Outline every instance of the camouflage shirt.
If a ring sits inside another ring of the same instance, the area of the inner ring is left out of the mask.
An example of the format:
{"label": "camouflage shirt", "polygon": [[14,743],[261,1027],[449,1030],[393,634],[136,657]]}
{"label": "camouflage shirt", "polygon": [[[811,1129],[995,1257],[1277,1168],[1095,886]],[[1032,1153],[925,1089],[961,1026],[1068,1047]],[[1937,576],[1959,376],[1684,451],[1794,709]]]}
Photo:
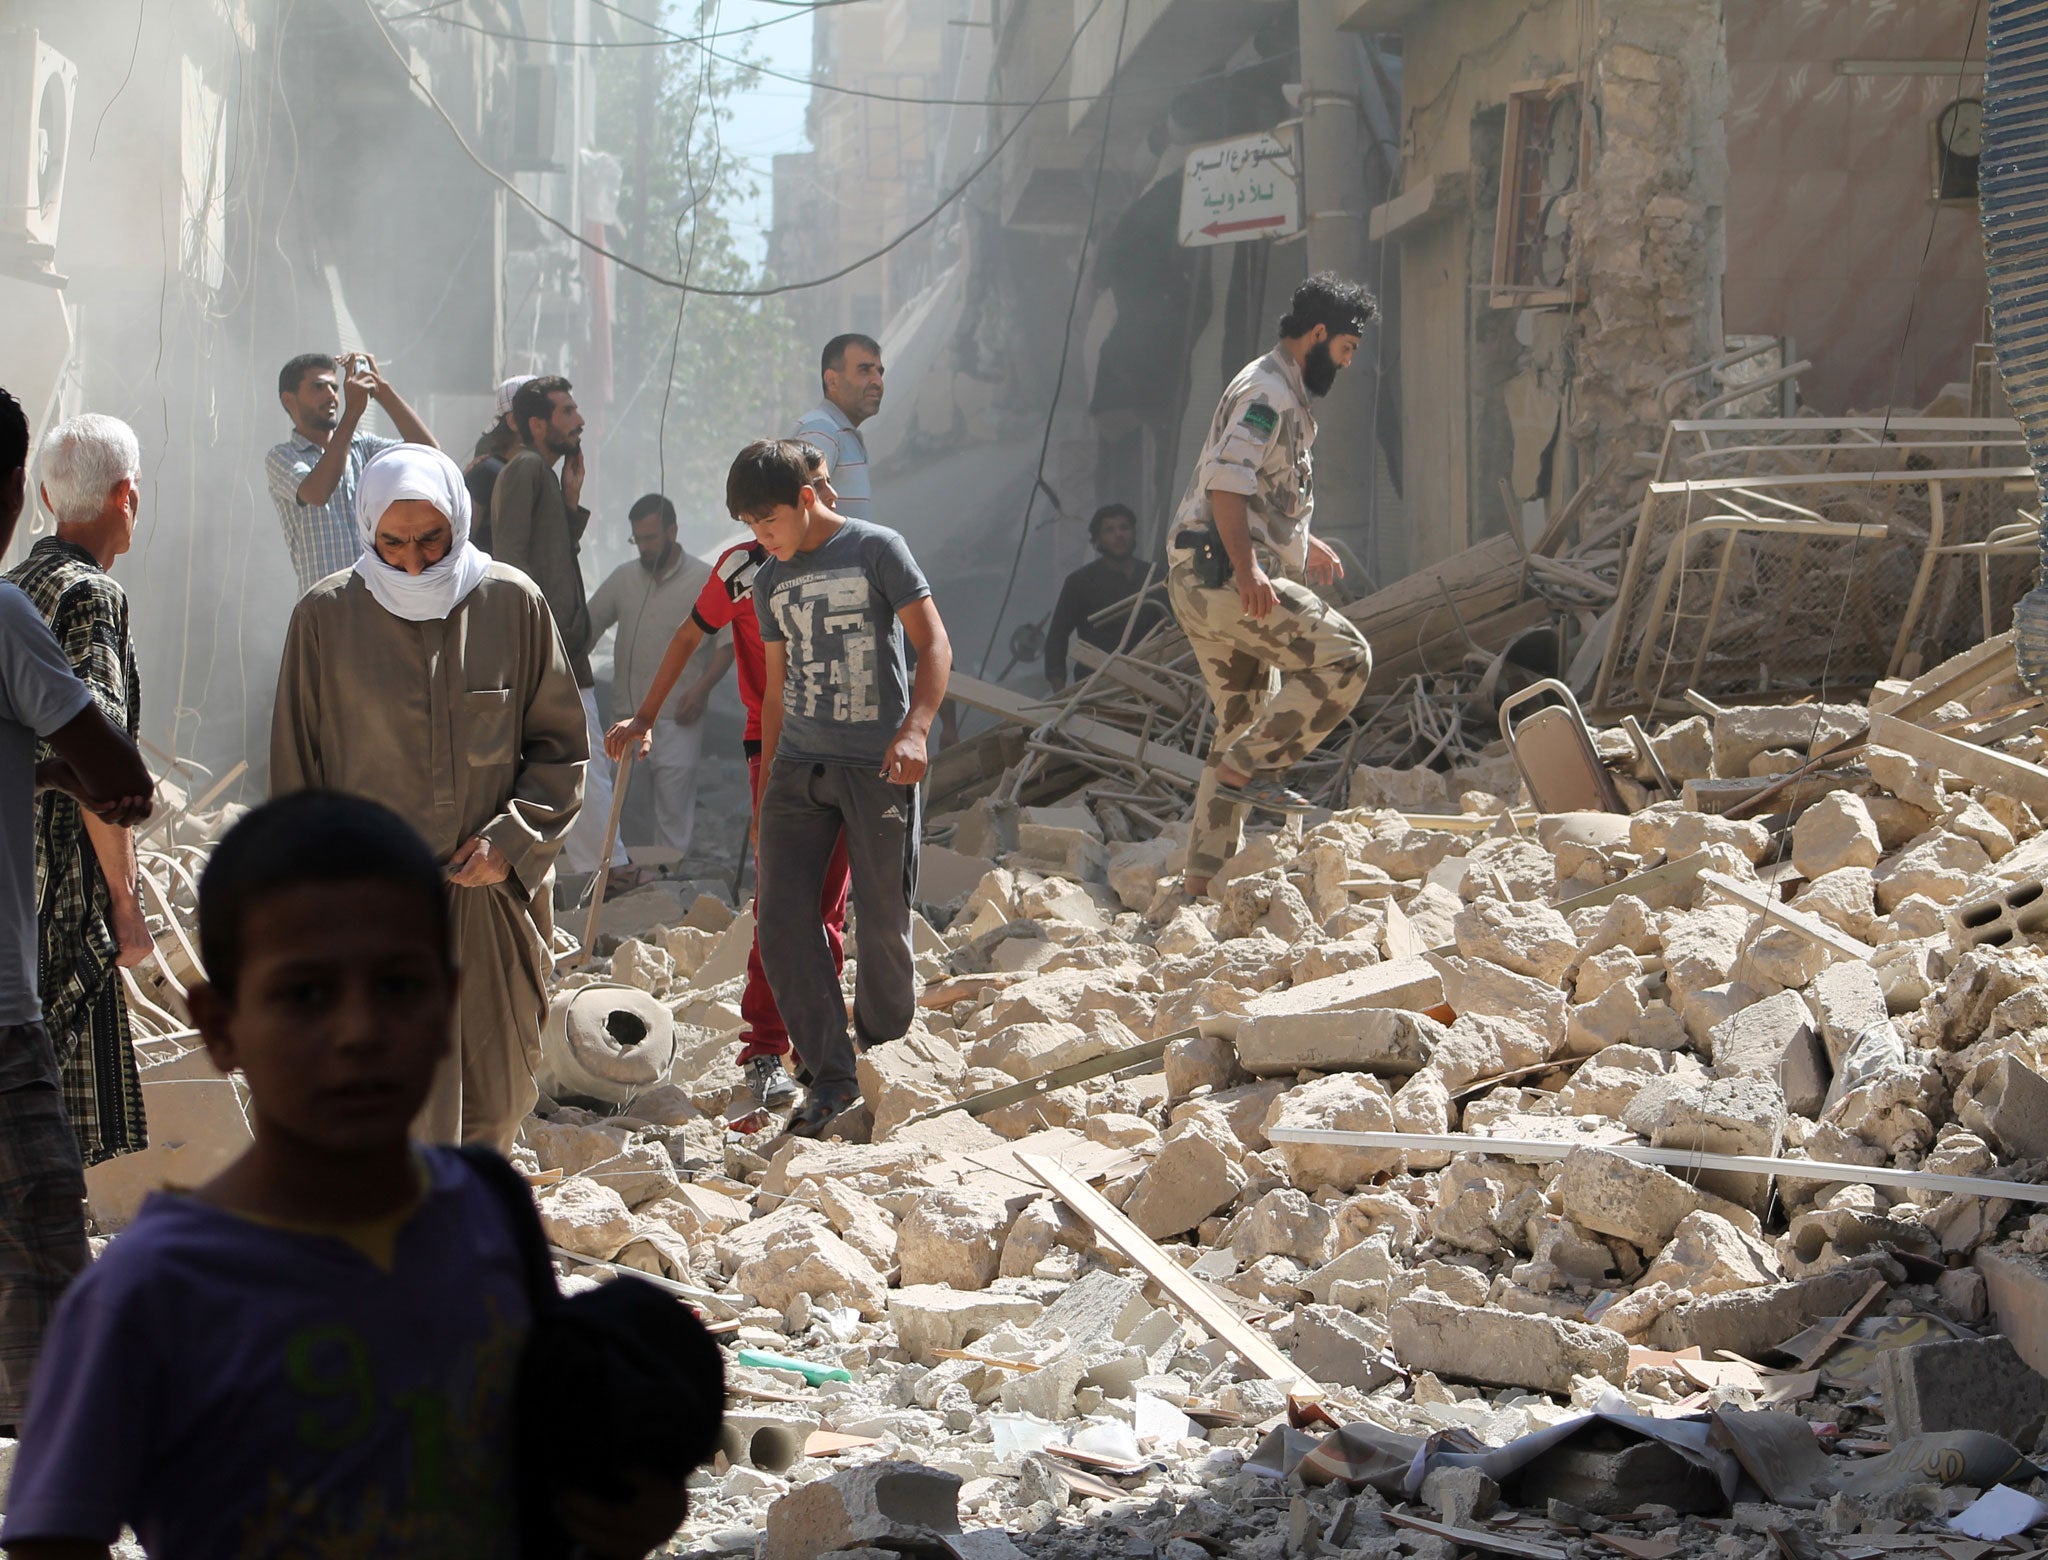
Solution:
{"label": "camouflage shirt", "polygon": [[1241,369],[1222,395],[1187,489],[1176,513],[1169,540],[1185,528],[1205,528],[1214,522],[1208,493],[1221,490],[1245,495],[1251,538],[1275,557],[1289,574],[1299,576],[1305,568],[1313,503],[1310,449],[1317,430],[1298,365],[1279,347]]}

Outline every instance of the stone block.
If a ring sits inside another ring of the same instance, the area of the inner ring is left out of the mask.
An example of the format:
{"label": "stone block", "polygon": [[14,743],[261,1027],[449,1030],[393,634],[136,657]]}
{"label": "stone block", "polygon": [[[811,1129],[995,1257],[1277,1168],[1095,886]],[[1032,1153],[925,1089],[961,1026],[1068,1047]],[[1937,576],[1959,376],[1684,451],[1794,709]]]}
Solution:
{"label": "stone block", "polygon": [[1369,1392],[1394,1379],[1398,1373],[1386,1359],[1389,1335],[1382,1323],[1332,1305],[1312,1304],[1297,1308],[1286,1351],[1297,1367],[1317,1383]]}
{"label": "stone block", "polygon": [[2048,1157],[2048,1081],[2014,1055],[1997,1056],[1981,1082],[1975,1082],[1970,1098],[1959,1114],[1963,1125],[1990,1137],[2008,1158],[2032,1160]]}
{"label": "stone block", "polygon": [[1941,905],[1960,899],[1975,879],[1989,870],[1993,861],[1977,840],[1939,828],[1920,836],[1874,870],[1873,883],[1878,910],[1888,914],[1910,895],[1922,895]]}
{"label": "stone block", "polygon": [[[1274,1101],[1262,1125],[1267,1135],[1279,1128],[1360,1131],[1393,1131],[1394,1123],[1391,1096],[1377,1078],[1347,1072],[1318,1079],[1289,1090]],[[1401,1165],[1403,1156],[1399,1152],[1298,1143],[1276,1143],[1277,1150],[1295,1187],[1312,1193],[1326,1186],[1347,1191]]]}
{"label": "stone block", "polygon": [[2048,1424],[2048,1381],[2021,1358],[2009,1338],[1993,1337],[1926,1342],[1880,1353],[1887,1424],[1895,1446],[1911,1437],[1953,1430],[1987,1431],[2028,1449]]}
{"label": "stone block", "polygon": [[1703,1209],[1688,1215],[1678,1226],[1670,1243],[1658,1254],[1642,1278],[1645,1284],[1663,1283],[1674,1292],[1685,1292],[1698,1299],[1733,1290],[1755,1288],[1774,1283],[1783,1276],[1774,1252],[1759,1239],[1749,1235],[1718,1215]]}
{"label": "stone block", "polygon": [[1395,960],[1281,990],[1265,992],[1248,1004],[1242,1014],[1220,1014],[1204,1025],[1204,1031],[1232,1038],[1246,1020],[1360,1012],[1377,1009],[1397,1009],[1419,1013],[1444,1004],[1443,981],[1435,965],[1420,956]]}
{"label": "stone block", "polygon": [[1236,1051],[1231,1042],[1219,1035],[1197,1035],[1169,1042],[1163,1060],[1168,1100],[1183,1101],[1200,1089],[1222,1090],[1243,1077]]}
{"label": "stone block", "polygon": [[1724,709],[1713,719],[1714,772],[1723,777],[1747,775],[1751,759],[1769,750],[1791,749],[1804,753],[1820,751],[1861,734],[1868,723],[1868,713],[1861,705],[1843,703],[1789,706],[1741,706]]}
{"label": "stone block", "polygon": [[1675,1305],[1660,1314],[1649,1330],[1649,1346],[1674,1351],[1696,1346],[1709,1356],[1724,1349],[1754,1360],[1821,1319],[1843,1315],[1868,1291],[1874,1274],[1862,1267],[1846,1267],[1820,1275],[1769,1286],[1740,1289]]}
{"label": "stone block", "polygon": [[940,1284],[967,1291],[984,1290],[998,1275],[1002,1242],[1013,1219],[1003,1199],[994,1194],[963,1189],[933,1189],[919,1194],[897,1229],[897,1256],[903,1285]]}
{"label": "stone block", "polygon": [[1499,1386],[1518,1386],[1569,1396],[1576,1376],[1594,1376],[1619,1386],[1628,1374],[1628,1344],[1617,1332],[1548,1316],[1460,1305],[1424,1293],[1397,1302],[1389,1311],[1390,1342],[1406,1369]]}
{"label": "stone block", "polygon": [[1022,1295],[959,1291],[941,1284],[916,1284],[890,1292],[887,1304],[888,1316],[896,1331],[900,1347],[914,1360],[932,1360],[935,1348],[958,1349],[1006,1324],[1028,1328],[1046,1309],[1040,1302]]}
{"label": "stone block", "polygon": [[1249,1178],[1215,1128],[1191,1120],[1172,1130],[1154,1161],[1142,1175],[1122,1211],[1146,1234],[1156,1240],[1185,1232],[1235,1200]]}
{"label": "stone block", "polygon": [[889,1461],[844,1470],[795,1490],[775,1501],[768,1509],[761,1552],[762,1560],[811,1560],[838,1551],[869,1547],[912,1553],[945,1553],[947,1537],[959,1534],[958,1499],[962,1481],[958,1475],[913,1462]]}
{"label": "stone block", "polygon": [[1874,868],[1881,858],[1882,849],[1877,826],[1863,800],[1849,791],[1833,791],[1801,813],[1793,828],[1793,862],[1809,881],[1843,868]]}
{"label": "stone block", "polygon": [[1620,1238],[1648,1253],[1664,1248],[1681,1222],[1701,1206],[1703,1199],[1697,1189],[1658,1167],[1639,1164],[1602,1149],[1591,1146],[1574,1150],[1565,1160],[1553,1189],[1568,1217],[1591,1231]]}
{"label": "stone block", "polygon": [[1794,991],[1783,991],[1728,1016],[1710,1031],[1710,1054],[1715,1077],[1750,1075],[1774,1079],[1782,1091],[1788,1108],[1802,1116],[1817,1117],[1825,1098],[1831,1070],[1805,999]]}
{"label": "stone block", "polygon": [[1436,960],[1443,973],[1445,999],[1456,1014],[1510,1018],[1538,1033],[1551,1053],[1564,1046],[1568,1025],[1568,1002],[1560,984],[1543,982],[1482,960],[1440,954]]}
{"label": "stone block", "polygon": [[[1624,1123],[1657,1146],[1729,1155],[1776,1156],[1782,1140],[1786,1101],[1775,1080],[1749,1076],[1709,1079],[1667,1076],[1647,1084],[1624,1114]],[[1726,1171],[1700,1171],[1694,1179],[1708,1190],[1761,1214],[1769,1202],[1770,1176]]]}
{"label": "stone block", "polygon": [[217,1072],[203,1049],[196,1049],[174,1060],[141,1070],[141,1083],[150,1139],[147,1149],[94,1164],[85,1174],[87,1205],[100,1232],[110,1234],[126,1227],[150,1193],[168,1186],[193,1187],[210,1180],[248,1149],[252,1135],[233,1081]]}
{"label": "stone block", "polygon": [[1123,1338],[1151,1312],[1139,1284],[1098,1268],[1066,1287],[1033,1325],[1032,1332],[1041,1337],[1057,1332],[1078,1350]]}
{"label": "stone block", "polygon": [[781,1223],[734,1272],[732,1290],[776,1311],[786,1311],[800,1293],[817,1303],[849,1304],[865,1319],[876,1320],[884,1314],[886,1283],[869,1259],[811,1215],[807,1220]]}
{"label": "stone block", "polygon": [[1888,1012],[1885,996],[1878,976],[1866,965],[1845,961],[1830,965],[1815,977],[1810,988],[1811,1009],[1816,1014],[1830,1067],[1838,1070],[1859,1035],[1887,1020]]}
{"label": "stone block", "polygon": [[1443,1025],[1421,1014],[1397,1008],[1370,1008],[1346,1011],[1243,1017],[1236,1026],[1237,1063],[1254,1076],[1292,1075],[1302,1071],[1361,1071],[1400,1078],[1415,1073],[1427,1062],[1444,1033]]}
{"label": "stone block", "polygon": [[1578,955],[1578,942],[1569,925],[1557,911],[1542,903],[1488,899],[1465,907],[1454,920],[1454,934],[1459,954],[1471,959],[1478,959],[1555,986]]}
{"label": "stone block", "polygon": [[1985,1280],[1987,1302],[2002,1334],[2010,1340],[2022,1360],[2036,1372],[2048,1371],[2048,1261],[2012,1246],[1984,1247],[1977,1249],[1972,1261]]}

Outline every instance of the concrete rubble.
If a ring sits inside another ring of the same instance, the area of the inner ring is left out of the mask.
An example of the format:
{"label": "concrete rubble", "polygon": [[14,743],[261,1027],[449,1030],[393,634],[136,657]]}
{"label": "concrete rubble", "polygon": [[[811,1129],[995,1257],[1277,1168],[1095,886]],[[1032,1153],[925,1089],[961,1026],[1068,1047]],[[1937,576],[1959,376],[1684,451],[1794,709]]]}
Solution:
{"label": "concrete rubble", "polygon": [[[2048,834],[2032,804],[1898,753],[1859,748],[1861,705],[1691,715],[1650,737],[1677,795],[1656,798],[1631,746],[1599,744],[1643,801],[1630,815],[1537,815],[1497,752],[1486,788],[1380,765],[1352,793],[1417,797],[1437,811],[1355,806],[1251,837],[1199,902],[1179,890],[1179,830],[1127,840],[1086,797],[1042,809],[985,799],[932,822],[945,865],[920,908],[921,1011],[909,1035],[860,1059],[864,1104],[820,1143],[774,1136],[734,1064],[749,921],[712,895],[608,906],[598,959],[566,977],[544,1054],[551,1088],[516,1149],[571,1284],[601,1281],[608,1263],[673,1283],[737,1349],[726,1454],[698,1476],[682,1547],[784,1560],[917,1554],[1145,1557],[1454,1554],[1481,1547],[1389,1522],[1388,1506],[1572,1555],[1713,1556],[1862,1552],[1856,1534],[1882,1534],[1889,1554],[1975,1497],[1965,1486],[1768,1503],[1756,1488],[1710,1512],[1596,1515],[1561,1472],[1504,1481],[1441,1467],[1403,1493],[1271,1477],[1250,1464],[1271,1431],[1354,1423],[1499,1447],[1587,1410],[1660,1419],[1722,1409],[1737,1423],[1792,1424],[1836,1481],[1905,1437],[1975,1428],[2048,1455],[2048,1211],[1994,1184],[2038,1182],[2048,1147],[2048,947],[2024,910],[2048,866]],[[1213,1304],[1169,1293],[1032,1168],[1047,1160],[1092,1189]],[[1738,819],[1720,809],[1842,742],[1847,756]],[[1691,1151],[1828,1164],[1810,1176],[1687,1165]],[[1546,1161],[1420,1140],[1458,1133],[1557,1146]],[[1860,1171],[1988,1178],[1993,1192],[1858,1181]],[[1416,1136],[1416,1148],[1290,1140],[1298,1129]],[[2014,699],[2007,679],[1935,712],[1951,724]],[[2048,739],[2026,734],[2002,751],[2038,762]],[[1631,1144],[1681,1156],[1665,1167],[1621,1156]],[[1257,1367],[1246,1349],[1275,1351],[1293,1375]],[[1791,756],[1752,780],[1759,754]]]}

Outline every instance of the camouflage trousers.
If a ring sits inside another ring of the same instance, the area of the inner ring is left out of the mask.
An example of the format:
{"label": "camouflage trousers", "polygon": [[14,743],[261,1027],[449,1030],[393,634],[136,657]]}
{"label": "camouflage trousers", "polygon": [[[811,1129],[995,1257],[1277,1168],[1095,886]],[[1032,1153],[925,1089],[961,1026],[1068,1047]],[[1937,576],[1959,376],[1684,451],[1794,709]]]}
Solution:
{"label": "camouflage trousers", "polygon": [[1301,582],[1273,576],[1278,603],[1263,621],[1246,617],[1234,584],[1213,590],[1197,583],[1191,559],[1181,558],[1169,565],[1168,584],[1171,606],[1198,659],[1216,711],[1216,729],[1195,800],[1186,867],[1188,877],[1209,878],[1241,847],[1245,807],[1218,795],[1218,766],[1223,763],[1250,774],[1283,772],[1305,757],[1350,713],[1365,690],[1371,667],[1371,650],[1360,631]]}

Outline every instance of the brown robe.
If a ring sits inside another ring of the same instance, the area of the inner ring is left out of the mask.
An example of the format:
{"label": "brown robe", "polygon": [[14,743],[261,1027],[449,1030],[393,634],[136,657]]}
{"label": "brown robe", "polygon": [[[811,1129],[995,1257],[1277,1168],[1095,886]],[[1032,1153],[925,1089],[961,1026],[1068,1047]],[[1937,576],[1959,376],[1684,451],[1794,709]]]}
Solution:
{"label": "brown robe", "polygon": [[359,794],[387,805],[417,829],[442,861],[479,834],[505,855],[512,875],[496,886],[451,889],[455,954],[462,971],[453,1051],[416,1126],[431,1141],[482,1141],[506,1149],[537,1097],[533,1077],[551,962],[551,868],[562,838],[579,811],[588,752],[584,715],[570,664],[542,593],[518,570],[497,563],[446,619],[412,623],[385,610],[353,572],[328,578],[299,601],[290,622],[279,677],[271,740],[271,794],[321,787]]}

